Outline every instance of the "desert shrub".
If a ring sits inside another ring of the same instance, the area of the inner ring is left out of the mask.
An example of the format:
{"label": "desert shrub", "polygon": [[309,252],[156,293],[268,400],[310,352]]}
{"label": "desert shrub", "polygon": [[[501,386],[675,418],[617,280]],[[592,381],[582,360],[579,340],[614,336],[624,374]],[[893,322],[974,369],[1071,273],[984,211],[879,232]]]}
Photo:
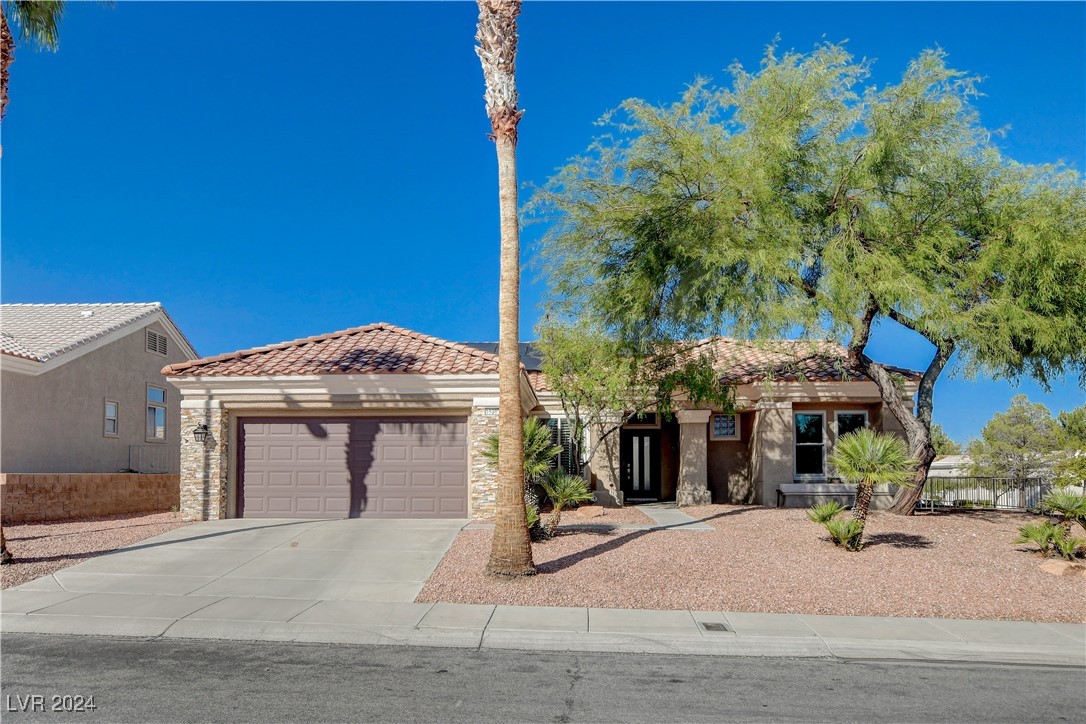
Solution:
{"label": "desert shrub", "polygon": [[1070,534],[1066,529],[1060,528],[1059,534],[1054,537],[1053,544],[1056,552],[1065,559],[1070,560],[1074,558],[1078,550],[1086,545],[1086,539],[1078,538]]}
{"label": "desert shrub", "polygon": [[964,508],[970,508],[974,507],[974,501],[970,499],[957,499],[953,501],[955,507]]}
{"label": "desert shrub", "polygon": [[851,551],[859,551],[862,547],[861,537],[865,522],[854,518],[834,518],[824,522],[823,525],[830,534],[835,544]]}
{"label": "desert shrub", "polygon": [[1059,516],[1067,529],[1072,521],[1077,522],[1086,530],[1086,495],[1079,494],[1073,490],[1064,487],[1054,489],[1045,496],[1041,504],[1043,509]]}
{"label": "desert shrub", "polygon": [[592,501],[594,497],[588,486],[587,481],[580,477],[568,474],[561,470],[554,469],[540,480],[540,484],[553,507],[552,512],[544,526],[550,535],[554,534],[559,524],[562,510],[568,506]]}
{"label": "desert shrub", "polygon": [[806,513],[807,517],[814,522],[823,525],[828,521],[833,519],[846,508],[837,501],[832,500],[811,507]]}
{"label": "desert shrub", "polygon": [[1014,544],[1027,543],[1032,543],[1038,546],[1043,557],[1049,556],[1058,536],[1062,537],[1065,530],[1047,520],[1041,523],[1032,523],[1019,527],[1019,536],[1013,542]]}

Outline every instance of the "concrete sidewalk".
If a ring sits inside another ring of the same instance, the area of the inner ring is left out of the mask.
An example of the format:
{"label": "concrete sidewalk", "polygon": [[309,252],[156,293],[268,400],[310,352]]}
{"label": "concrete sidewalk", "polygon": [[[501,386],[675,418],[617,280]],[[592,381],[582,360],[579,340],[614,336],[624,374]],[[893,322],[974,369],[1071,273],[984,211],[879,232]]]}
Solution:
{"label": "concrete sidewalk", "polygon": [[508,606],[150,594],[82,593],[60,590],[8,590],[0,594],[0,631],[8,632],[169,638],[406,645],[493,649],[651,653],[773,657],[814,657],[865,660],[957,661],[1011,664],[1086,666],[1086,625],[1019,622],[765,614],[748,613]]}

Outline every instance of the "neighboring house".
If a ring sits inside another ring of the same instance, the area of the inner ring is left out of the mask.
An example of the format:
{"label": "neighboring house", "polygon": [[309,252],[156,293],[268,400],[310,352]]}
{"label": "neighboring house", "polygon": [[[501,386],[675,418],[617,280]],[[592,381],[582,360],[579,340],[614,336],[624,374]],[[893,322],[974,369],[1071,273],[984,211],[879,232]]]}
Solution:
{"label": "neighboring house", "polygon": [[937,477],[942,478],[955,477],[966,477],[971,475],[972,459],[967,455],[944,455],[936,458],[931,465],[928,473],[928,477]]}
{"label": "neighboring house", "polygon": [[[497,430],[497,356],[484,344],[457,344],[383,323],[172,365],[162,370],[181,393],[181,508],[188,518],[255,517],[485,517],[495,513],[496,475],[481,453],[485,437]],[[687,502],[754,502],[775,506],[778,486],[798,481],[834,492],[825,460],[838,435],[862,425],[901,433],[891,417],[884,414],[875,384],[847,367],[839,345],[782,343],[769,350],[727,340],[713,340],[724,380],[737,386],[737,411],[731,415],[708,409],[680,410],[672,421],[645,414],[611,437],[615,443],[592,462],[589,473],[601,502],[612,504],[653,499]],[[536,358],[525,353],[521,383],[523,413],[547,418],[571,455],[561,402],[548,388]],[[913,395],[919,374],[898,369],[906,380],[902,395]]]}
{"label": "neighboring house", "polygon": [[163,365],[193,359],[198,355],[159,303],[111,303],[103,304],[0,304],[0,473],[59,473],[178,472],[180,403],[176,392],[160,371]]}

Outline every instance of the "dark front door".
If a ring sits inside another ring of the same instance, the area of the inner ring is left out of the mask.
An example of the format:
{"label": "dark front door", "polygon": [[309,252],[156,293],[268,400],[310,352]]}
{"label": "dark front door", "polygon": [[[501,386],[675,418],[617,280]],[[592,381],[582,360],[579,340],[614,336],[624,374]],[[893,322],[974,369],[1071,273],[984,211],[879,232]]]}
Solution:
{"label": "dark front door", "polygon": [[660,431],[656,429],[649,430],[627,429],[621,431],[621,445],[620,460],[622,471],[622,490],[626,501],[647,500],[658,500],[660,496]]}

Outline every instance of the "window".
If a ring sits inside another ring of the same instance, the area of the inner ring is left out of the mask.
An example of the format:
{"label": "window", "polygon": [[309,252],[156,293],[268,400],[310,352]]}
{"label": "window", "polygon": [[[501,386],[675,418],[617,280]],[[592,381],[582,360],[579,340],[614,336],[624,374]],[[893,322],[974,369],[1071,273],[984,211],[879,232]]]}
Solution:
{"label": "window", "polygon": [[576,442],[573,438],[573,424],[566,418],[548,418],[544,421],[551,432],[551,440],[552,444],[561,446],[561,450],[555,461],[555,466],[571,474],[577,474],[577,459],[578,451]]}
{"label": "window", "polygon": [[146,351],[165,356],[167,353],[167,337],[164,335],[149,329],[146,332]]}
{"label": "window", "polygon": [[738,414],[732,414],[716,414],[712,415],[711,440],[740,440],[740,426]]}
{"label": "window", "polygon": [[844,435],[866,427],[867,425],[867,411],[841,411],[836,413],[837,433],[838,439]]}
{"label": "window", "polygon": [[797,478],[822,478],[825,474],[825,453],[824,412],[801,412],[794,415],[795,433],[795,474]]}
{"label": "window", "polygon": [[111,400],[106,400],[104,407],[104,427],[103,434],[107,437],[117,437],[119,434],[118,419],[118,403]]}
{"label": "window", "polygon": [[160,388],[148,385],[147,390],[147,405],[146,409],[147,415],[146,440],[151,441],[166,441],[166,389]]}
{"label": "window", "polygon": [[626,426],[651,427],[658,427],[658,418],[656,413],[650,412],[641,412],[630,415],[626,422]]}

